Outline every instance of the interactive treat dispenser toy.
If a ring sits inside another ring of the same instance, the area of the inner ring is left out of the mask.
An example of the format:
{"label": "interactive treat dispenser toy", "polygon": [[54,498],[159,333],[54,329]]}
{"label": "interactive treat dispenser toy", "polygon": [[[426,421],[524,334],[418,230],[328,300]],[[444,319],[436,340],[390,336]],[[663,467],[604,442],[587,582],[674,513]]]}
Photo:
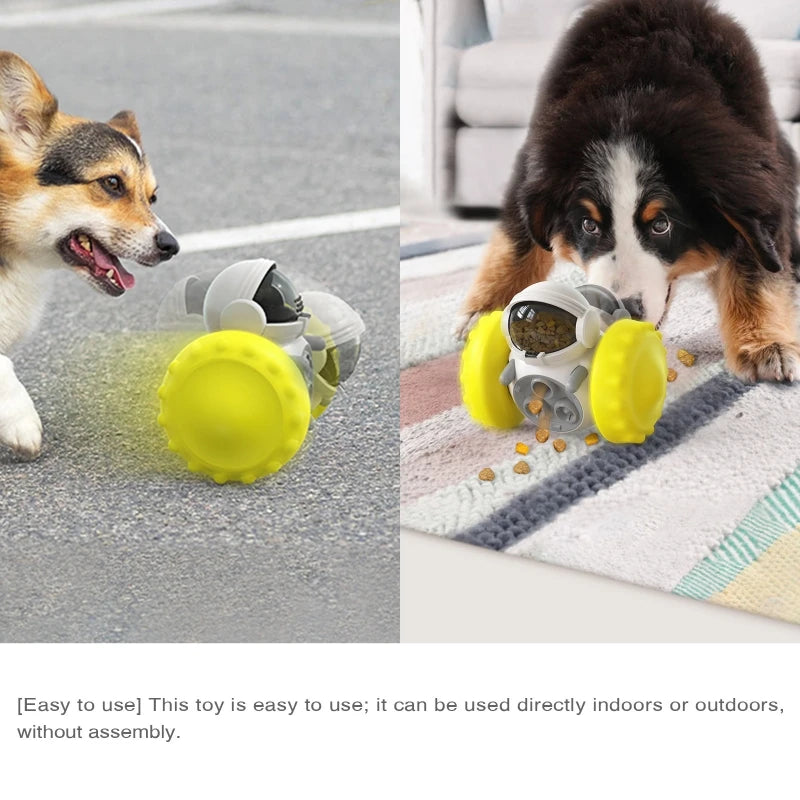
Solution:
{"label": "interactive treat dispenser toy", "polygon": [[611,291],[599,286],[586,285],[575,288],[549,280],[531,285],[514,297],[506,308],[483,316],[469,335],[461,360],[461,382],[464,402],[472,417],[486,427],[511,428],[527,418],[546,430],[562,433],[595,430],[611,443],[640,443],[652,433],[663,409],[667,380],[666,352],[659,333],[651,323],[632,320],[624,306]]}
{"label": "interactive treat dispenser toy", "polygon": [[161,409],[157,422],[167,431],[170,449],[181,454],[191,471],[210,475],[218,483],[237,481],[248,483],[278,470],[295,455],[305,438],[311,417],[321,416],[341,383],[349,378],[358,360],[364,325],[358,314],[343,300],[325,292],[309,291],[302,296],[273,260],[257,259],[235,263],[213,277],[191,276],[177,283],[164,299],[159,312],[159,327],[205,330],[209,332],[192,341],[173,360],[158,391]]}

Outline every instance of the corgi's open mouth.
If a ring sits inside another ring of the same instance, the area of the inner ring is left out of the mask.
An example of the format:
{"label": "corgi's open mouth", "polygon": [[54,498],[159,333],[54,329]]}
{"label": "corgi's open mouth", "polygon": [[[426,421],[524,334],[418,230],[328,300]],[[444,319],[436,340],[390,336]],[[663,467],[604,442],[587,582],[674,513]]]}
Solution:
{"label": "corgi's open mouth", "polygon": [[60,250],[65,261],[71,264],[97,288],[113,296],[119,296],[134,286],[135,278],[122,265],[117,257],[104,248],[98,241],[85,232],[79,230],[74,232],[60,242]]}

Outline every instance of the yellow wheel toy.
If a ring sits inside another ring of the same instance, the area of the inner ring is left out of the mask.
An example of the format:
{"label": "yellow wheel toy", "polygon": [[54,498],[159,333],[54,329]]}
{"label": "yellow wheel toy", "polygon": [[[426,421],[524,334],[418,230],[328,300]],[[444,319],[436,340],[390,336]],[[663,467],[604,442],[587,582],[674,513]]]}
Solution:
{"label": "yellow wheel toy", "polygon": [[597,345],[590,374],[589,395],[592,413],[597,431],[608,441],[614,443],[640,443],[654,432],[654,427],[661,415],[666,395],[667,383],[666,352],[660,335],[651,323],[627,319],[617,321],[609,327]]}
{"label": "yellow wheel toy", "polygon": [[508,429],[516,426],[522,421],[523,416],[506,386],[500,382],[500,376],[509,361],[510,349],[501,328],[502,310],[497,310],[481,317],[469,335],[461,357],[460,379],[463,401],[472,418],[486,427]]}
{"label": "yellow wheel toy", "polygon": [[221,484],[232,480],[250,484],[258,478],[277,471],[293,457],[305,439],[311,415],[308,387],[298,367],[280,346],[261,336],[241,330],[223,330],[202,336],[185,347],[171,363],[158,392],[161,408],[158,421],[168,434],[169,448],[182,456],[191,471],[206,474]]}

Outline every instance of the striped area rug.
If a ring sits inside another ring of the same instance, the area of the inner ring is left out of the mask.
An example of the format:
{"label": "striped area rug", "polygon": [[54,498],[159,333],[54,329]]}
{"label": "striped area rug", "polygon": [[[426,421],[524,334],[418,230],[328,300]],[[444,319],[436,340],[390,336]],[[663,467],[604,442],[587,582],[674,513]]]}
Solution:
{"label": "striped area rug", "polygon": [[[471,420],[461,403],[458,376],[460,345],[451,334],[463,298],[482,253],[483,244],[448,249],[445,241],[409,247],[401,261],[401,520],[405,526],[452,539],[596,573],[692,597],[800,623],[800,386],[742,384],[724,368],[715,307],[702,279],[688,279],[678,290],[664,334],[669,363],[679,374],[669,386],[665,411],[653,435],[642,445],[588,447],[580,436],[569,437],[563,454],[535,440],[533,427],[525,424],[510,432],[486,431]],[[577,268],[560,264],[552,277],[576,285],[586,280]],[[674,356],[680,347],[697,355],[694,367],[684,367]],[[491,482],[480,481],[477,473],[490,466],[497,477]],[[528,461],[529,474],[517,474],[512,467],[521,460]],[[530,445],[529,455],[522,457],[514,451],[517,441]]]}

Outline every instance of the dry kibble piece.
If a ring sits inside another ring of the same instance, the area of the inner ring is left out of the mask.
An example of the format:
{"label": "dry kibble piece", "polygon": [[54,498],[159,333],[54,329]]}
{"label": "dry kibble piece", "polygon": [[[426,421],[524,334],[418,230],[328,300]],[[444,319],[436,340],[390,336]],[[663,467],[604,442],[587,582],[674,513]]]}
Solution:
{"label": "dry kibble piece", "polygon": [[527,455],[529,452],[529,446],[522,442],[518,442],[516,445],[515,450],[518,454]]}
{"label": "dry kibble piece", "polygon": [[529,465],[526,461],[522,460],[513,465],[513,471],[518,474],[527,474],[531,471]]}
{"label": "dry kibble piece", "polygon": [[495,474],[492,469],[487,467],[481,470],[478,476],[480,480],[485,481],[491,481],[495,479]]}
{"label": "dry kibble piece", "polygon": [[543,443],[547,442],[549,435],[549,430],[540,428],[536,432],[536,438],[538,442]]}
{"label": "dry kibble piece", "polygon": [[585,438],[585,443],[589,446],[595,445],[599,443],[599,435],[594,432],[589,434]]}
{"label": "dry kibble piece", "polygon": [[559,438],[553,441],[553,446],[556,451],[560,453],[566,449],[567,445],[565,440]]}
{"label": "dry kibble piece", "polygon": [[532,414],[536,415],[540,413],[543,407],[543,403],[541,399],[537,398],[533,398],[528,404],[528,409]]}
{"label": "dry kibble piece", "polygon": [[676,380],[678,374],[676,370],[672,368],[668,368],[667,373],[667,381],[672,382]]}
{"label": "dry kibble piece", "polygon": [[678,349],[676,356],[681,363],[688,367],[690,367],[694,364],[695,360],[695,356],[687,351],[683,349]]}

